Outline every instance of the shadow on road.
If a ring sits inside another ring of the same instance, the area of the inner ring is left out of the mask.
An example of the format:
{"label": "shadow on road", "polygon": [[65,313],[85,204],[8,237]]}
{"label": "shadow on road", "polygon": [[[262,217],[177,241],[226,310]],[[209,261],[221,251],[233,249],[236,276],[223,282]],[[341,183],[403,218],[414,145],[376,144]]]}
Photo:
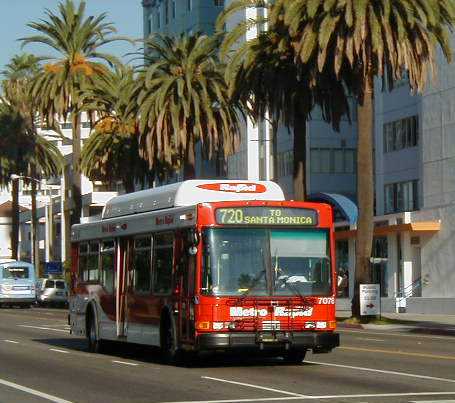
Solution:
{"label": "shadow on road", "polygon": [[[285,362],[280,358],[252,352],[243,352],[238,354],[216,353],[206,353],[195,356],[193,355],[185,357],[179,365],[188,368],[207,368],[230,367],[256,367],[293,365]],[[129,343],[129,344],[113,342],[109,342],[106,346],[106,351],[101,354],[107,357],[126,359],[146,363],[160,364],[161,365],[166,364],[163,360],[159,349],[155,347],[145,346]],[[88,352],[85,339],[68,337],[64,338],[37,338],[32,341],[44,344],[57,348],[63,348],[71,351]],[[314,365],[306,363],[304,365]]]}

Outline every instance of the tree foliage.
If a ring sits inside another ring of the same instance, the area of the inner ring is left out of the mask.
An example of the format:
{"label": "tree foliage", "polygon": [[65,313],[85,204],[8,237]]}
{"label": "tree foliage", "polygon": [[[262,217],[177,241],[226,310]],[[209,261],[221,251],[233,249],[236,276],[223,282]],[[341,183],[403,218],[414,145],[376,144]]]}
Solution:
{"label": "tree foliage", "polygon": [[152,168],[158,159],[170,165],[179,166],[183,160],[187,172],[186,177],[194,175],[194,144],[200,140],[204,152],[211,158],[219,154],[225,157],[236,150],[239,138],[238,113],[237,105],[230,99],[224,76],[224,66],[220,63],[217,55],[218,49],[218,38],[198,34],[174,38],[163,36],[154,36],[148,39],[145,44],[147,51],[145,58],[146,66],[140,77],[137,87],[140,121],[140,145],[144,156]]}
{"label": "tree foliage", "polygon": [[154,170],[150,170],[147,162],[139,156],[137,109],[137,103],[134,95],[135,79],[132,68],[118,66],[114,71],[110,71],[99,80],[96,87],[92,87],[85,95],[84,103],[87,110],[96,111],[99,118],[94,126],[94,130],[83,146],[81,157],[81,170],[90,180],[97,180],[112,184],[121,180],[127,192],[134,191],[134,183],[138,182],[143,186],[153,184]]}

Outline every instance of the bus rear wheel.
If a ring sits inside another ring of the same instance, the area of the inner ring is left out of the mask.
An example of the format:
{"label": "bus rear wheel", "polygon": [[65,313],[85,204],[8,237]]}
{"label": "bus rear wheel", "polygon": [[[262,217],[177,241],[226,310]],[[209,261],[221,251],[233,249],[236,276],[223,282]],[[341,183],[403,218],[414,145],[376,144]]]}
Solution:
{"label": "bus rear wheel", "polygon": [[285,353],[282,356],[285,363],[291,364],[295,364],[297,365],[302,363],[305,358],[306,352],[306,350],[300,351],[302,350],[290,350]]}
{"label": "bus rear wheel", "polygon": [[104,345],[104,341],[97,338],[96,325],[96,323],[94,315],[91,315],[91,317],[89,321],[89,325],[87,331],[87,344],[89,352],[94,353],[101,353],[105,350]]}

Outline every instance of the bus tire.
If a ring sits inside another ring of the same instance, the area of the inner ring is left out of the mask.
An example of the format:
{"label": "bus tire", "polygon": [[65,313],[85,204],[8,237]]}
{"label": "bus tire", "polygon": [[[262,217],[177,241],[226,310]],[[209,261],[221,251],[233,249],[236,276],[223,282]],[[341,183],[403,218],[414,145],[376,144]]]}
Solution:
{"label": "bus tire", "polygon": [[290,350],[283,354],[283,359],[285,363],[289,364],[293,364],[297,365],[302,363],[305,358],[306,352],[306,350]]}
{"label": "bus tire", "polygon": [[175,328],[169,315],[170,314],[164,314],[161,323],[161,336],[160,334],[161,342],[161,354],[163,359],[165,363],[172,364],[180,364],[182,360],[182,355],[179,349],[177,344],[177,340],[175,332]]}
{"label": "bus tire", "polygon": [[87,341],[87,345],[89,352],[94,353],[102,353],[104,350],[104,341],[97,337],[96,322],[95,313],[94,315],[93,310],[88,311],[91,312],[88,319],[88,324],[86,334]]}

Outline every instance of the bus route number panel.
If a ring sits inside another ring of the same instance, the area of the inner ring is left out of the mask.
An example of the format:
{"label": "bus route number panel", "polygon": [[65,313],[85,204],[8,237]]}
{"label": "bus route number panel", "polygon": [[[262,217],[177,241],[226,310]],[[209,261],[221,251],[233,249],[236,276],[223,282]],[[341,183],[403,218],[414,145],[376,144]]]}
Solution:
{"label": "bus route number panel", "polygon": [[269,207],[238,207],[220,208],[216,210],[216,223],[226,225],[275,225],[316,226],[318,222],[318,216],[317,211],[311,209],[297,208]]}

